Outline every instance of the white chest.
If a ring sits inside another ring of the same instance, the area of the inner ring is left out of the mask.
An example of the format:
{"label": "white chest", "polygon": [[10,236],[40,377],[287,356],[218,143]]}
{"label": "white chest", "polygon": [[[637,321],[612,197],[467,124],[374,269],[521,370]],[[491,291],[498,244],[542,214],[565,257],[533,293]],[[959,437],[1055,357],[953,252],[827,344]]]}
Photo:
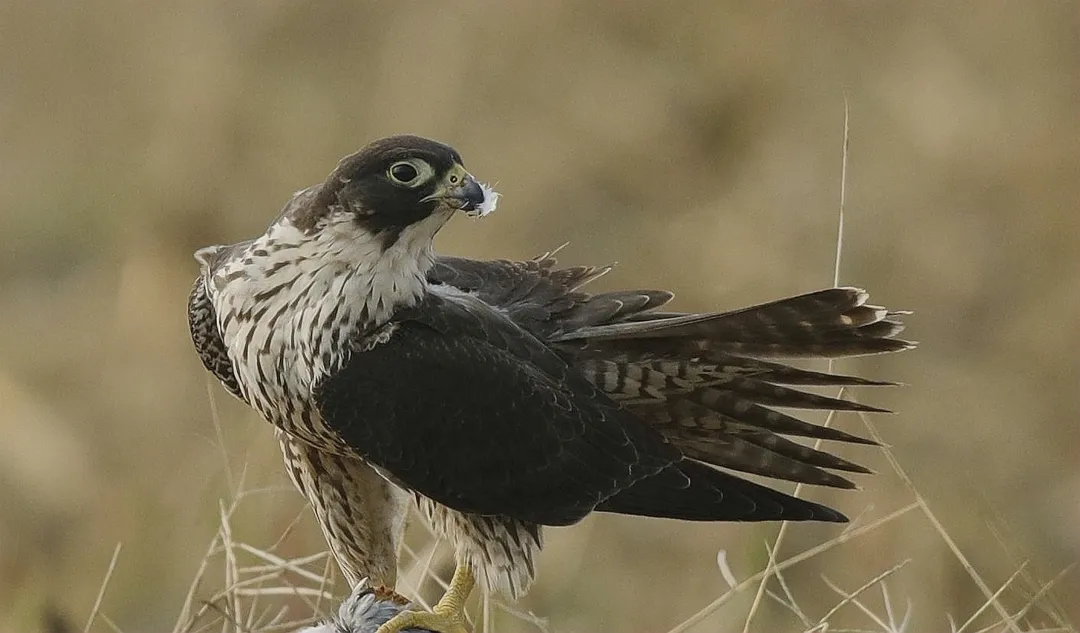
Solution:
{"label": "white chest", "polygon": [[332,234],[309,237],[287,224],[276,226],[215,272],[210,282],[218,325],[244,397],[272,424],[305,441],[328,447],[336,442],[334,433],[325,427],[312,402],[312,391],[321,379],[340,369],[352,354],[352,344],[364,330],[386,323],[397,309],[416,300],[426,288],[422,263],[414,257],[398,257],[390,250],[384,252],[375,240],[334,240]]}

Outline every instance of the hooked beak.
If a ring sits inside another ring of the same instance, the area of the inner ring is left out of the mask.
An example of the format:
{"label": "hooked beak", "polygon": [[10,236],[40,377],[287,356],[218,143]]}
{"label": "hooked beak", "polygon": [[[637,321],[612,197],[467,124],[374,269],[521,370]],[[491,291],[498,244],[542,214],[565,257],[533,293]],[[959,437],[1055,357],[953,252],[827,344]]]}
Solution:
{"label": "hooked beak", "polygon": [[495,209],[497,199],[500,195],[489,187],[479,182],[460,165],[456,165],[451,168],[432,194],[423,198],[420,202],[426,202],[435,200],[442,201],[455,209],[465,211],[470,217],[482,217]]}

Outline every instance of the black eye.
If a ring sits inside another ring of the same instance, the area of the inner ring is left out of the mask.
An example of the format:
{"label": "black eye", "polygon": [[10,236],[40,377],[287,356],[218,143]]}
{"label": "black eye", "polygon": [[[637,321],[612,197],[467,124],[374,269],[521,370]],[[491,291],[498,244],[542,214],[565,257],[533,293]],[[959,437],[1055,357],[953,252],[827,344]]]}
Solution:
{"label": "black eye", "polygon": [[389,180],[395,184],[404,187],[414,189],[423,185],[434,179],[434,170],[428,162],[418,158],[409,158],[392,163],[388,168],[386,173]]}
{"label": "black eye", "polygon": [[416,168],[409,163],[401,162],[393,165],[390,169],[390,174],[393,179],[403,184],[407,184],[417,178],[419,174]]}

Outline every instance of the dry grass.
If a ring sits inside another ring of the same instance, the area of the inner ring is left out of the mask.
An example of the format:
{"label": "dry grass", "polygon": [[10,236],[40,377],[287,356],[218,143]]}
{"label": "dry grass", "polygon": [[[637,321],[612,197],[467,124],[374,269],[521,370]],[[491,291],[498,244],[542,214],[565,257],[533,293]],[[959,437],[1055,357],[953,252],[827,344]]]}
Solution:
{"label": "dry grass", "polygon": [[[726,608],[736,597],[758,587],[758,595],[779,605],[794,618],[783,629],[810,633],[843,632],[911,633],[910,618],[919,600],[907,596],[903,610],[898,613],[887,581],[911,561],[905,560],[888,568],[851,591],[842,589],[823,575],[821,579],[838,597],[821,616],[810,616],[800,605],[799,588],[793,589],[784,576],[789,569],[836,548],[853,545],[859,539],[913,512],[920,512],[968,572],[972,583],[986,595],[986,601],[970,614],[940,614],[939,626],[953,633],[1076,633],[1077,629],[1051,597],[1052,588],[1076,566],[1070,565],[1045,583],[1026,575],[1026,561],[993,593],[978,571],[969,563],[918,491],[911,485],[912,502],[878,517],[861,516],[840,534],[816,546],[779,560],[775,556],[786,526],[782,526],[772,545],[766,545],[770,557],[766,568],[743,579],[727,564],[726,551],[718,552],[717,564],[730,589],[697,612],[674,626],[667,633],[688,633],[707,630],[701,623],[717,612],[734,621],[739,613]],[[323,619],[336,607],[334,570],[327,552],[286,559],[274,553],[274,544],[265,549],[234,539],[230,520],[246,498],[261,491],[244,489],[242,478],[233,500],[222,504],[220,528],[198,565],[172,633],[196,633],[219,630],[223,633],[277,633],[294,631]],[[472,619],[477,633],[508,629],[549,632],[547,620],[483,595],[476,601],[481,617]],[[420,553],[406,547],[400,591],[418,603],[428,606],[418,587],[428,579],[444,590],[447,582],[432,571],[432,560],[440,543],[432,538]],[[121,547],[117,547],[84,630],[89,633],[97,616],[113,632],[125,632],[98,610]],[[492,609],[499,609],[518,623],[517,627],[494,627]],[[844,611],[860,613],[864,623],[840,626],[832,624]],[[884,448],[896,475],[910,486],[910,480],[889,448]],[[760,630],[750,624],[761,602],[756,598],[744,617],[746,631]],[[879,442],[882,438],[868,419],[866,426]],[[657,594],[629,599],[664,600],[664,596]],[[221,586],[207,592],[206,584]],[[292,598],[291,605],[282,605],[285,598]],[[770,579],[779,587],[769,590]]]}

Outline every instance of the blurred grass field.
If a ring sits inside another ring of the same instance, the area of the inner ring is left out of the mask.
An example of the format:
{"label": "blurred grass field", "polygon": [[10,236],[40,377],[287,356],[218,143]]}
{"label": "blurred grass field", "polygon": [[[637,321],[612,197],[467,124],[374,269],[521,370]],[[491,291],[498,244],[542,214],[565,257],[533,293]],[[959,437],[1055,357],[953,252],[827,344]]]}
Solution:
{"label": "blurred grass field", "polygon": [[[322,179],[340,157],[376,137],[408,131],[454,144],[472,172],[504,194],[498,213],[482,221],[455,220],[440,237],[439,251],[479,257],[526,258],[570,241],[560,258],[566,264],[620,262],[596,287],[663,287],[676,291],[679,310],[730,308],[832,285],[845,99],[851,113],[841,282],[869,288],[873,302],[916,312],[906,320],[919,349],[894,356],[838,362],[836,369],[909,383],[902,389],[860,391],[855,396],[900,412],[872,420],[922,497],[992,592],[1028,561],[998,599],[1012,614],[1080,555],[1080,9],[1076,2],[954,4],[827,1],[749,7],[723,2],[461,3],[132,2],[0,3],[0,523],[0,631],[46,631],[46,613],[83,628],[117,542],[123,545],[93,630],[170,630],[241,476],[248,492],[229,523],[234,538],[287,559],[319,553],[323,540],[285,477],[269,427],[209,382],[188,341],[184,310],[197,248],[260,233],[293,191]],[[779,526],[694,525],[599,515],[574,528],[550,530],[537,587],[519,607],[548,618],[551,631],[669,631],[724,593],[728,585],[714,558],[724,549],[729,569],[740,581],[765,568]],[[912,608],[908,631],[946,631],[983,607],[987,599],[920,508],[783,572],[799,607],[813,623],[842,600],[821,577],[850,592],[909,558],[886,582],[894,608]],[[876,470],[857,493],[805,489],[802,494],[835,505],[864,525],[913,503],[915,496],[881,452],[855,446],[842,454]],[[1025,631],[1080,621],[1080,575],[1073,572],[1036,597]],[[688,631],[742,631],[756,584]],[[755,632],[809,629],[792,611],[765,597],[750,626]],[[840,527],[792,526],[783,541],[778,561],[838,536]],[[830,616],[831,627],[882,630],[853,603]],[[227,580],[216,557],[196,602]],[[499,631],[536,630],[516,616],[496,616]],[[878,586],[863,595],[873,613],[885,613]],[[857,416],[839,415],[834,424],[864,432]],[[296,598],[265,596],[292,605],[295,615],[307,608]],[[422,554],[427,537],[417,529],[409,541]],[[966,630],[994,623],[992,607]],[[441,553],[431,567],[446,576]]]}

